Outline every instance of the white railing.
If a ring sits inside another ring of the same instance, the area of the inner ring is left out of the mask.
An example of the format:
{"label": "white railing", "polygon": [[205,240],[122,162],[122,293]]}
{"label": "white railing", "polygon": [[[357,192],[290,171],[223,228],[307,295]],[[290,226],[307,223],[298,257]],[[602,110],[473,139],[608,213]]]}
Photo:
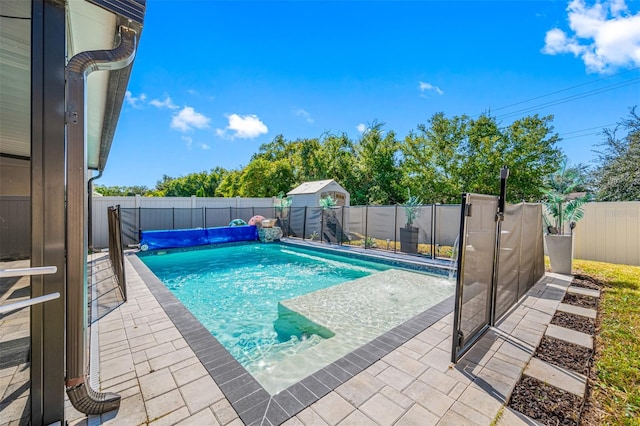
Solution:
{"label": "white railing", "polygon": [[[45,275],[52,274],[57,272],[57,267],[53,266],[48,266],[44,267],[23,268],[9,269],[0,269],[0,278],[17,277],[39,275]],[[34,305],[42,303],[59,298],[60,296],[59,292],[52,293],[30,299],[12,303],[0,306],[0,314],[2,314]]]}

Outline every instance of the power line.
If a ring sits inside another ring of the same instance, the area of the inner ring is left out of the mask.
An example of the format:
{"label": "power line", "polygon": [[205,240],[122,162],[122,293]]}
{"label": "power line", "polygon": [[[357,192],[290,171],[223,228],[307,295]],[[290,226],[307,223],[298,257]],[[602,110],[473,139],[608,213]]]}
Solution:
{"label": "power line", "polygon": [[588,133],[581,135],[577,135],[565,138],[560,135],[559,135],[563,141],[580,138],[583,138],[589,136],[597,136],[602,134],[599,132],[591,132],[593,133]]}
{"label": "power line", "polygon": [[578,130],[568,132],[564,132],[563,135],[567,135],[571,134],[580,133],[591,130],[602,129],[602,128],[612,126],[618,124],[616,123],[608,123],[610,124],[606,124],[589,128]]}
{"label": "power line", "polygon": [[581,87],[599,82],[608,79],[618,76],[623,75],[636,70],[640,69],[640,67],[636,67],[631,69],[618,73],[605,77],[600,78],[592,81],[579,84],[545,94],[521,101],[512,104],[497,108],[493,109],[493,111],[497,111],[509,108],[513,106],[519,105],[556,94],[571,90],[576,88]]}
{"label": "power line", "polygon": [[558,105],[568,102],[580,99],[613,90],[635,84],[640,82],[640,77],[617,83],[597,89],[588,91],[551,101],[538,105],[497,116],[495,117],[498,119],[508,118],[536,110],[541,108]]}

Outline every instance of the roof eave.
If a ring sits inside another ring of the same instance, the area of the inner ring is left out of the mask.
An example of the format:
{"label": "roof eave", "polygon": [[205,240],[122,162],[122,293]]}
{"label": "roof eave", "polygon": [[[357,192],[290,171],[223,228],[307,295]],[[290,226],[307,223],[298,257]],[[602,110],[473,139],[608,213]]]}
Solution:
{"label": "roof eave", "polygon": [[[100,141],[98,164],[88,164],[88,169],[103,171],[105,167],[113,141],[117,125],[124,102],[126,92],[133,65],[133,63],[123,69],[110,71],[108,86],[105,102],[105,109]],[[137,38],[139,42],[143,26],[144,17],[146,10],[146,0],[86,0],[118,15],[116,29],[122,25],[134,29],[137,33]],[[114,36],[114,46],[117,41],[117,32]]]}

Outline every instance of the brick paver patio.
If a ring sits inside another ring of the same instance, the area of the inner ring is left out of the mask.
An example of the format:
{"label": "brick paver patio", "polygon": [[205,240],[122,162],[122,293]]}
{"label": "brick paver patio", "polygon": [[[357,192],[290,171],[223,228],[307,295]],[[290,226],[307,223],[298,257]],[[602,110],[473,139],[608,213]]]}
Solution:
{"label": "brick paver patio", "polygon": [[[548,273],[496,327],[488,331],[478,344],[454,366],[450,361],[453,314],[449,313],[360,372],[337,370],[311,382],[301,382],[289,389],[289,397],[267,396],[266,411],[254,424],[321,425],[430,425],[490,424],[501,410],[523,370],[528,364],[572,278]],[[93,325],[98,331],[99,361],[99,387],[101,391],[118,392],[123,399],[119,410],[89,420],[69,406],[66,411],[71,424],[97,423],[125,425],[145,424],[160,425],[240,425],[251,416],[257,393],[233,397],[235,408],[212,377],[206,360],[201,360],[171,319],[127,258],[126,267],[129,300],[126,304],[116,305]],[[533,424],[529,420],[506,408],[500,424]]]}

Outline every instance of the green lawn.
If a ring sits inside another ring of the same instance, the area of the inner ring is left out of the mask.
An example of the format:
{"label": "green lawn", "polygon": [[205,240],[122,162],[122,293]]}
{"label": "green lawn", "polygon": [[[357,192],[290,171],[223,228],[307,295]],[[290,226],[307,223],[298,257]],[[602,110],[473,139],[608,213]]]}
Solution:
{"label": "green lawn", "polygon": [[593,387],[593,397],[597,407],[602,411],[602,424],[633,425],[640,425],[640,267],[581,260],[573,260],[574,273],[580,273],[601,279],[605,284],[600,303],[602,315],[600,332],[596,342],[596,357],[595,368],[597,380]]}

